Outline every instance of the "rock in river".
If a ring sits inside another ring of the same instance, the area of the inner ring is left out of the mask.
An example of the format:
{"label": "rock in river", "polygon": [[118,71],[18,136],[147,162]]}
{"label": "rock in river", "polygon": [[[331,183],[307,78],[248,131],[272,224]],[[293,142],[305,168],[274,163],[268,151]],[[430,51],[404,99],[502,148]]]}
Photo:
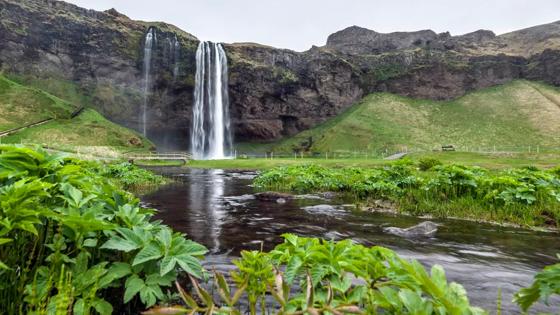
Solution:
{"label": "rock in river", "polygon": [[[293,195],[277,192],[261,192],[261,193],[254,194],[256,198],[261,201],[273,202],[284,203],[286,201],[292,199],[293,199]],[[283,201],[280,199],[283,199],[284,202],[281,202]]]}
{"label": "rock in river", "polygon": [[383,229],[385,232],[396,235],[404,237],[429,237],[434,236],[438,228],[438,224],[430,221],[425,221],[421,223],[408,228],[388,227]]}

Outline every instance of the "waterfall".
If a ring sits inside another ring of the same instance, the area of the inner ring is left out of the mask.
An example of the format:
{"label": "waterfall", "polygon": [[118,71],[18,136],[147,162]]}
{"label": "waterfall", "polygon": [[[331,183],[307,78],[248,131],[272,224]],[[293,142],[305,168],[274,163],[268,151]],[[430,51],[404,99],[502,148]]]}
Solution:
{"label": "waterfall", "polygon": [[175,81],[177,77],[179,72],[179,68],[180,50],[180,44],[178,40],[176,34],[172,43],[172,48],[173,68],[173,78]]}
{"label": "waterfall", "polygon": [[196,66],[192,132],[191,137],[192,154],[197,159],[222,159],[231,155],[232,141],[229,114],[228,81],[227,58],[224,50],[221,44],[209,42],[201,42],[198,47],[196,54]]}
{"label": "waterfall", "polygon": [[143,102],[141,110],[142,133],[145,137],[147,134],[147,113],[148,101],[150,90],[150,75],[152,54],[152,50],[154,43],[157,44],[157,36],[154,28],[150,28],[146,34],[144,47],[143,70],[143,77],[144,81],[143,88]]}

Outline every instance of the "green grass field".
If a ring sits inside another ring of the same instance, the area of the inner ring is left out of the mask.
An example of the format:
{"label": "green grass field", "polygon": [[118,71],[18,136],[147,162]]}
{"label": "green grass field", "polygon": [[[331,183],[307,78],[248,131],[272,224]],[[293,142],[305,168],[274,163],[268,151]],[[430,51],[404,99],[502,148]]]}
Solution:
{"label": "green grass field", "polygon": [[82,113],[73,119],[57,119],[42,125],[26,129],[14,134],[1,139],[3,143],[31,143],[46,144],[52,146],[63,145],[86,146],[138,147],[144,147],[149,148],[152,144],[135,132],[121,126],[115,124],[109,121],[93,109],[85,109]]}
{"label": "green grass field", "polygon": [[0,75],[0,131],[3,131],[18,127],[50,118],[68,118],[76,108],[72,104],[43,91],[39,89],[27,87]]}
{"label": "green grass field", "polygon": [[368,96],[342,114],[312,129],[302,132],[295,136],[281,141],[275,145],[267,145],[267,149],[277,152],[291,152],[293,147],[312,137],[313,141],[312,152],[331,152],[339,150],[381,152],[385,150],[392,153],[405,147],[428,151],[449,144],[465,150],[489,149],[495,147],[500,150],[517,150],[540,147],[560,147],[560,89],[540,83],[520,80],[470,93],[456,100],[448,101],[418,100],[385,93],[375,93]]}
{"label": "green grass field", "polygon": [[50,118],[55,119],[44,124],[22,130],[11,135],[0,138],[0,143],[32,143],[54,147],[66,148],[78,146],[103,146],[134,150],[152,148],[153,144],[147,139],[131,130],[113,123],[106,119],[95,110],[87,108],[72,120],[71,115],[79,106],[57,97],[40,89],[23,85],[0,75],[0,131],[8,130]]}
{"label": "green grass field", "polygon": [[[530,153],[513,153],[509,154],[497,153],[481,153],[459,152],[426,152],[424,153],[412,153],[406,157],[417,163],[420,159],[427,158],[434,158],[439,160],[445,164],[451,164],[456,163],[471,166],[479,166],[490,169],[503,169],[515,167],[534,166],[541,168],[549,168],[560,165],[560,154]],[[278,166],[283,166],[305,164],[311,163],[329,167],[375,167],[394,162],[378,158],[371,158],[367,159],[363,158],[332,159],[318,158],[276,158],[272,159],[256,158],[248,159],[215,160],[195,161],[190,161],[187,166],[195,168],[214,168],[255,170],[266,169]]]}

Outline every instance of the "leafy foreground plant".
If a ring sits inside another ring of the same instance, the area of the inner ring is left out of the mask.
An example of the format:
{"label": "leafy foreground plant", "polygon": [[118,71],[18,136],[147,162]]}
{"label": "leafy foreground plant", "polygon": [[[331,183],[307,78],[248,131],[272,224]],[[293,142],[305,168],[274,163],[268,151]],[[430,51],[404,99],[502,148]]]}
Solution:
{"label": "leafy foreground plant", "polygon": [[[525,313],[534,303],[542,299],[547,304],[550,296],[555,295],[560,295],[560,263],[558,263],[553,265],[545,267],[543,270],[535,275],[535,279],[533,283],[530,287],[522,289],[515,295],[514,300],[522,309]],[[560,260],[560,255],[557,256]]]}
{"label": "leafy foreground plant", "polygon": [[[430,274],[416,261],[411,262],[401,258],[392,251],[382,247],[366,247],[347,240],[339,242],[300,237],[287,233],[284,237],[284,242],[268,253],[253,251],[244,251],[235,263],[238,268],[229,274],[235,285],[235,289],[226,282],[226,277],[219,273],[214,273],[213,280],[218,296],[211,295],[195,278],[191,277],[195,298],[178,284],[176,285],[185,304],[180,306],[155,307],[143,314],[243,314],[247,308],[251,314],[261,313],[292,314],[487,314],[481,309],[470,305],[465,291],[461,285],[447,282],[443,269],[437,265],[433,267]],[[246,297],[248,304],[243,305],[241,297]]]}
{"label": "leafy foreground plant", "polygon": [[415,214],[430,214],[443,217],[452,216],[499,221],[504,221],[532,226],[560,226],[560,174],[557,169],[547,171],[530,168],[515,169],[497,172],[493,172],[477,167],[469,167],[458,165],[436,165],[430,161],[424,168],[430,170],[425,172],[417,170],[406,160],[381,168],[346,168],[342,169],[321,167],[316,165],[301,165],[276,168],[261,173],[254,181],[255,186],[262,189],[285,190],[300,192],[329,191],[340,192],[352,195],[361,200],[374,199],[387,199],[397,204],[400,210]]}
{"label": "leafy foreground plant", "polygon": [[138,189],[146,187],[155,186],[165,183],[165,178],[159,175],[157,175],[149,171],[138,167],[128,162],[123,162],[121,163],[115,163],[101,168],[102,175],[106,175],[116,179],[125,189]]}
{"label": "leafy foreground plant", "polygon": [[139,201],[130,194],[120,189],[99,172],[103,166],[20,147],[0,146],[0,306],[6,314],[89,314],[94,313],[111,314],[115,305],[129,312],[143,305],[148,307],[165,298],[164,290],[176,280],[179,271],[184,271],[195,277],[202,277],[202,268],[198,260],[207,250],[201,245],[186,239],[158,221],[151,221],[153,210],[139,208]]}

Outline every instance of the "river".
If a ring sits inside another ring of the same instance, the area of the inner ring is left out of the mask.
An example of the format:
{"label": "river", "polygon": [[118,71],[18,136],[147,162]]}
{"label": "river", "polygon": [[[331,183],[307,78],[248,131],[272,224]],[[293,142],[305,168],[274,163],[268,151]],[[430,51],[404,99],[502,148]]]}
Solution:
{"label": "river", "polygon": [[[324,198],[320,195],[306,195],[281,203],[259,200],[254,198],[254,189],[250,186],[255,173],[218,170],[167,168],[154,169],[175,178],[175,183],[164,186],[142,198],[143,203],[158,210],[157,217],[178,231],[186,233],[188,237],[207,246],[210,251],[204,266],[226,271],[234,267],[229,263],[242,250],[263,248],[270,249],[281,241],[281,234],[289,232],[304,236],[322,237],[328,239],[351,239],[365,245],[380,245],[393,249],[405,258],[416,259],[427,267],[438,264],[444,267],[449,280],[462,284],[466,289],[472,304],[495,313],[500,289],[502,293],[502,311],[506,314],[520,313],[519,308],[510,301],[517,290],[530,284],[534,274],[545,266],[557,262],[556,253],[560,253],[560,241],[557,233],[540,232],[460,220],[431,220],[441,224],[434,237],[409,239],[385,233],[382,228],[391,226],[406,227],[419,223],[423,219],[406,216],[361,211],[348,200]],[[553,299],[550,304],[555,306],[538,305],[530,312],[560,313],[560,299]]]}

